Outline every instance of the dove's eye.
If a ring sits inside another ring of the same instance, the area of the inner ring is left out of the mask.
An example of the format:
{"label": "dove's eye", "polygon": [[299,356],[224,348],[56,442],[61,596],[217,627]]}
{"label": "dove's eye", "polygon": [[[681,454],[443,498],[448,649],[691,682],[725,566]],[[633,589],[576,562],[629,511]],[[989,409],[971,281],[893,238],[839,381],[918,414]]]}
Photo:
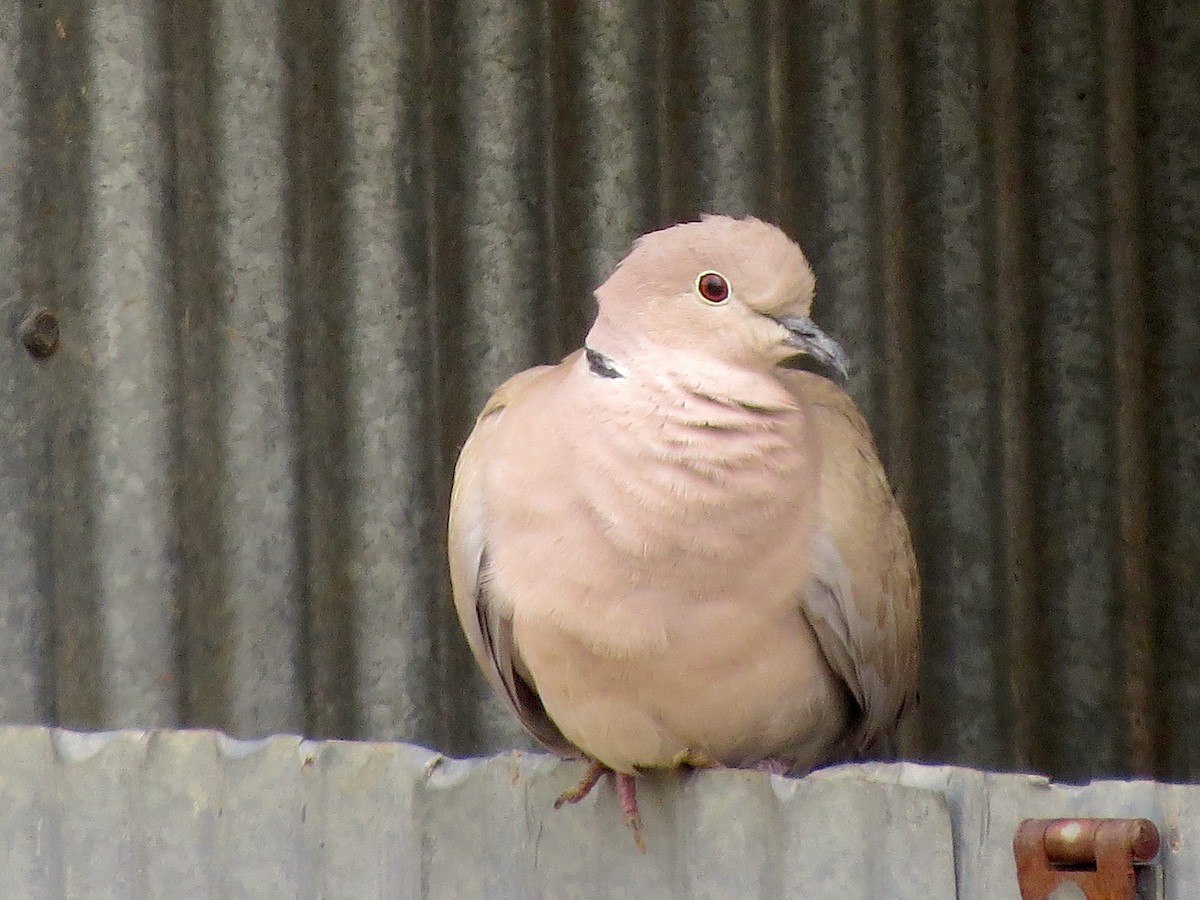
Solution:
{"label": "dove's eye", "polygon": [[716,305],[724,304],[729,298],[730,292],[727,280],[719,273],[710,271],[699,275],[696,282],[696,289],[702,299],[711,304]]}

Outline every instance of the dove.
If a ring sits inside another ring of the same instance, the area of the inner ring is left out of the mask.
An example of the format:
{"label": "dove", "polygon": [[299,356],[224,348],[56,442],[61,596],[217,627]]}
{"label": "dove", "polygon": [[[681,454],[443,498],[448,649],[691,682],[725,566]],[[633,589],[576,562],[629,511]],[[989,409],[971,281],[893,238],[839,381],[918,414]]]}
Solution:
{"label": "dove", "polygon": [[820,765],[867,756],[887,741],[914,700],[920,642],[918,574],[910,537],[864,419],[836,378],[846,375],[846,353],[810,319],[816,279],[803,253],[779,228],[756,219],[709,216],[644,235],[595,293],[598,312],[582,348],[556,364],[520,372],[487,401],[459,455],[451,498],[447,549],[455,607],[468,644],[488,680],[535,739],[555,754],[590,761],[585,776],[554,805],[578,801],[611,771],[626,822],[644,853],[635,777],[653,770],[723,766],[801,775]]}

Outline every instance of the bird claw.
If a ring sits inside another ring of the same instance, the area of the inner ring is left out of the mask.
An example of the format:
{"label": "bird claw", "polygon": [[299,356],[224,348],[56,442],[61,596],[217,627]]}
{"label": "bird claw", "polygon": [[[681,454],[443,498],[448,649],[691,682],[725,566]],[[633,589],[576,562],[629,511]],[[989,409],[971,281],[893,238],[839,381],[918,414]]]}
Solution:
{"label": "bird claw", "polygon": [[[640,853],[646,853],[646,846],[642,833],[642,823],[636,797],[636,784],[632,775],[613,772],[615,781],[615,786],[626,825],[633,833],[635,846]],[[557,810],[566,804],[575,804],[587,797],[603,775],[612,770],[600,762],[593,760],[578,783],[560,794],[553,804]]]}
{"label": "bird claw", "polygon": [[792,766],[783,760],[776,758],[768,758],[760,761],[754,766],[754,770],[773,775],[787,776],[792,770]]}
{"label": "bird claw", "polygon": [[687,767],[692,769],[713,768],[719,768],[721,764],[702,752],[687,750],[683,750],[672,759],[670,768],[678,768]]}
{"label": "bird claw", "polygon": [[558,809],[567,804],[575,804],[587,797],[603,775],[610,770],[600,762],[593,760],[589,765],[584,775],[576,785],[563,792],[554,802],[554,808]]}

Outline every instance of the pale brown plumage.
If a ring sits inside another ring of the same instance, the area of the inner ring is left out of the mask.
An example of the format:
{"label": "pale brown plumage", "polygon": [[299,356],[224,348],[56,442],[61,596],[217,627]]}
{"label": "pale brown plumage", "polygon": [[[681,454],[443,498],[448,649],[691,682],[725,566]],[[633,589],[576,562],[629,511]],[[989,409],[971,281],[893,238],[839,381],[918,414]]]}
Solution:
{"label": "pale brown plumage", "polygon": [[[584,755],[621,774],[691,763],[752,766],[766,763],[799,773],[832,760],[856,756],[890,733],[914,692],[918,650],[918,579],[909,537],[863,419],[846,393],[826,377],[781,366],[802,351],[839,366],[841,351],[807,320],[815,283],[801,251],[777,229],[756,220],[710,217],[646,236],[597,292],[600,312],[583,351],[513,377],[489,400],[459,458],[448,539],[456,609],[474,654],[490,681],[536,738],[559,755]],[[729,295],[713,302],[724,283]]]}

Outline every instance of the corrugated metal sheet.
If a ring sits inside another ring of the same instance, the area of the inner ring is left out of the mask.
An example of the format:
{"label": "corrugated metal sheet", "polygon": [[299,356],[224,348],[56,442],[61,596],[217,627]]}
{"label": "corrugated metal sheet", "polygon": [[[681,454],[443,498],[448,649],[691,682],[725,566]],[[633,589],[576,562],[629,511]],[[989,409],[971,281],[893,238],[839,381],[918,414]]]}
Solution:
{"label": "corrugated metal sheet", "polygon": [[456,761],[410,745],[304,740],[288,736],[243,743],[211,732],[138,732],[82,734],[27,727],[0,728],[0,872],[0,896],[36,900],[119,897],[236,898],[396,897],[583,898],[862,898],[866,900],[1019,900],[1012,836],[1023,817],[1148,817],[1160,830],[1164,900],[1195,898],[1200,880],[1200,847],[1193,835],[1200,818],[1200,787],[1140,782],[1099,782],[1082,786],[1055,785],[1044,778],[909,764],[840,766],[798,780],[730,770],[646,778],[640,787],[648,853],[637,854],[608,782],[578,806],[553,810],[553,798],[577,779],[582,766],[539,755],[511,754],[484,760]]}
{"label": "corrugated metal sheet", "polygon": [[[626,898],[824,897],[908,900],[953,900],[955,890],[950,818],[939,793],[861,778],[798,781],[734,771],[648,781],[641,790],[648,853],[639,855],[610,788],[576,806],[554,811],[553,798],[577,780],[581,767],[542,756],[514,755],[461,763],[409,745],[306,741],[288,736],[240,743],[209,732],[165,732],[82,735],[37,728],[0,728],[0,851],[0,896],[36,900],[149,897],[192,898]],[[914,856],[914,841],[929,849]]]}
{"label": "corrugated metal sheet", "polygon": [[[1187,0],[1156,3],[802,2],[599,3],[172,0],[0,4],[0,303],[11,337],[0,357],[0,720],[83,727],[214,726],[245,737],[277,732],[410,740],[464,754],[522,740],[476,678],[448,606],[441,539],[451,460],[484,396],[506,375],[577,344],[589,320],[589,290],[639,231],[708,210],[758,214],[780,222],[807,247],[820,277],[818,315],[854,354],[853,390],[873,423],[913,523],[927,587],[923,712],[908,749],[927,758],[995,767],[1028,766],[1074,778],[1135,772],[1182,778],[1200,771],[1200,18]],[[26,314],[45,305],[59,313],[63,345],[50,360],[31,360],[15,335]]]}

